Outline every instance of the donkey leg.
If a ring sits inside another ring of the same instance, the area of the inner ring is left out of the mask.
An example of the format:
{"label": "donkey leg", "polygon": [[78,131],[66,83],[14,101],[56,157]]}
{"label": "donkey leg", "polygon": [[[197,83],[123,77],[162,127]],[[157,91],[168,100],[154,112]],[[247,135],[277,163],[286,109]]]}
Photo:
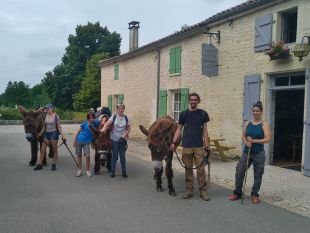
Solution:
{"label": "donkey leg", "polygon": [[94,173],[95,175],[99,175],[100,173],[100,155],[96,150],[95,154]]}
{"label": "donkey leg", "polygon": [[163,192],[162,184],[162,180],[163,168],[156,168],[154,169],[155,171],[154,176],[154,180],[156,180],[156,188],[157,192]]}
{"label": "donkey leg", "polygon": [[172,159],[173,153],[171,152],[169,152],[169,154],[166,160],[166,167],[165,172],[166,170],[166,176],[168,181],[168,185],[169,193],[171,196],[176,196],[176,194],[175,189],[174,189],[172,180],[173,176],[172,163]]}
{"label": "donkey leg", "polygon": [[31,160],[29,162],[29,166],[35,166],[37,161],[37,157],[38,149],[37,141],[34,140],[30,142],[31,148]]}

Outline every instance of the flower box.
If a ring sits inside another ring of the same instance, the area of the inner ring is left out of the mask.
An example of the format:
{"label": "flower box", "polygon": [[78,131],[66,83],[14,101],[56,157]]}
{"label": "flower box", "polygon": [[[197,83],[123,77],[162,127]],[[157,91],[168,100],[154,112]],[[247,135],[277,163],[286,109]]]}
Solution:
{"label": "flower box", "polygon": [[270,53],[268,54],[270,58],[270,60],[282,59],[286,58],[290,56],[290,50],[283,50],[282,52],[278,53]]}
{"label": "flower box", "polygon": [[287,58],[289,55],[290,57],[290,49],[283,43],[285,42],[272,42],[269,49],[267,49],[265,53],[270,57],[270,60],[273,60]]}

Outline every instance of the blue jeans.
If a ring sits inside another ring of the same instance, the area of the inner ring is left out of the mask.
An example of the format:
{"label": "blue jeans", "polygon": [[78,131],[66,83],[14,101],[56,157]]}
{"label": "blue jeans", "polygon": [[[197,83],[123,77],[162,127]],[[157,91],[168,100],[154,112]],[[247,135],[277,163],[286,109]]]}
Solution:
{"label": "blue jeans", "polygon": [[[249,163],[249,168],[253,162],[254,174],[254,182],[252,187],[251,196],[259,196],[258,192],[259,192],[262,180],[263,172],[264,174],[265,153],[266,152],[262,151],[257,154],[251,155],[250,154]],[[235,181],[235,187],[234,194],[240,197],[241,197],[242,193],[243,182],[244,180],[247,163],[247,154],[243,153],[243,154],[238,163],[236,168]]]}
{"label": "blue jeans", "polygon": [[126,174],[126,160],[125,155],[127,148],[127,144],[126,146],[123,142],[115,141],[112,140],[112,161],[111,174],[115,174],[115,169],[118,158],[119,155],[122,169],[122,174]]}

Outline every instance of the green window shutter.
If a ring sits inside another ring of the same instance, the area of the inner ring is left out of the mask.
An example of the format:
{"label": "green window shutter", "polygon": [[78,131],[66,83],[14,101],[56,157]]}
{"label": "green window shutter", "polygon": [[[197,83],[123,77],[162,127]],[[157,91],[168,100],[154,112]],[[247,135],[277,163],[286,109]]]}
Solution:
{"label": "green window shutter", "polygon": [[118,80],[119,78],[119,64],[114,64],[114,80]]}
{"label": "green window shutter", "polygon": [[189,89],[187,88],[181,88],[181,111],[183,111],[187,109],[188,107],[188,99]]}
{"label": "green window shutter", "polygon": [[111,112],[112,110],[112,95],[109,95],[108,98],[108,107],[110,110]]}
{"label": "green window shutter", "polygon": [[175,72],[176,66],[175,68],[176,63],[175,65],[176,55],[176,48],[171,48],[169,54],[170,58],[169,69],[169,74],[173,74],[177,72]]}
{"label": "green window shutter", "polygon": [[118,102],[119,104],[123,104],[124,102],[124,96],[125,95],[122,94],[118,95]]}
{"label": "green window shutter", "polygon": [[181,73],[181,56],[182,48],[180,47],[176,47],[175,50],[175,73]]}
{"label": "green window shutter", "polygon": [[167,90],[160,90],[159,111],[159,117],[162,117],[167,115]]}

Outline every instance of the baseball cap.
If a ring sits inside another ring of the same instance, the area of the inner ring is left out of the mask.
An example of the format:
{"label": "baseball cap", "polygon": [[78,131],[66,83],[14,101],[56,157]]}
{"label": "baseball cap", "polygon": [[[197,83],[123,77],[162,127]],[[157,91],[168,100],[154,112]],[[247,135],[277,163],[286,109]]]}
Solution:
{"label": "baseball cap", "polygon": [[53,105],[50,103],[48,104],[44,107],[48,109],[49,108],[53,109]]}

